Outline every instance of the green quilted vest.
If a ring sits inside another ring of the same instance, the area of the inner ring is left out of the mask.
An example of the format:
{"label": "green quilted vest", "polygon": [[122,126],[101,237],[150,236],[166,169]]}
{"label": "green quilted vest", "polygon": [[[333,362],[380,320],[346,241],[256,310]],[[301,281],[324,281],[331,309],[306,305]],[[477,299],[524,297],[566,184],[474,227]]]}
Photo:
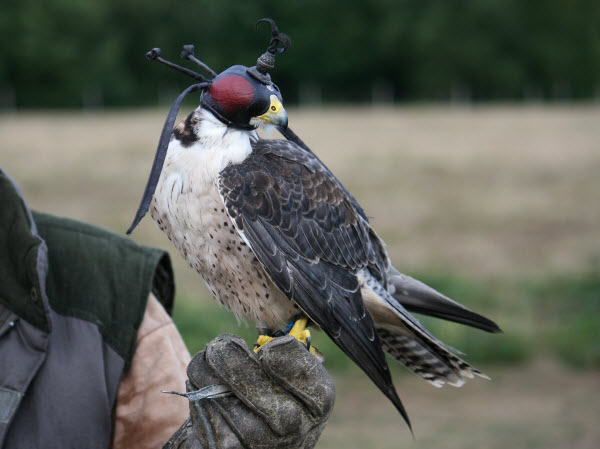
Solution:
{"label": "green quilted vest", "polygon": [[13,181],[0,169],[0,447],[89,448],[108,448],[112,437],[112,415],[119,383],[134,354],[138,329],[143,317],[149,292],[153,292],[170,313],[173,304],[174,284],[169,256],[163,251],[138,245],[128,238],[76,221],[30,211]]}

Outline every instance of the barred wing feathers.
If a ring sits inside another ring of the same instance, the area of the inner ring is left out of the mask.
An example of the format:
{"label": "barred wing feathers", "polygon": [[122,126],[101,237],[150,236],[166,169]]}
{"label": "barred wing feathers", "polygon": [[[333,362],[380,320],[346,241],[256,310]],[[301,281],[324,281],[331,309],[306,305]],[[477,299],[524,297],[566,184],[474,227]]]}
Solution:
{"label": "barred wing feathers", "polygon": [[[496,323],[482,316],[471,311],[428,286],[410,277],[398,272],[391,264],[385,251],[383,243],[371,229],[371,244],[378,253],[382,262],[387,268],[387,278],[377,280],[385,280],[384,286],[389,289],[395,299],[409,311],[455,322],[470,326],[494,333],[502,332]],[[294,143],[319,160],[309,147],[289,128],[278,127],[279,132],[288,140]],[[362,218],[368,222],[366,215],[354,197],[340,184],[355,209]],[[333,176],[327,167],[322,164],[324,170]]]}
{"label": "barred wing feathers", "polygon": [[408,417],[394,388],[386,361],[371,317],[364,306],[357,274],[359,270],[368,269],[373,277],[384,282],[388,265],[387,259],[382,259],[380,250],[371,244],[372,232],[366,220],[358,213],[339,182],[314,155],[305,151],[293,142],[280,140],[259,140],[253,143],[253,152],[243,163],[227,166],[219,176],[219,188],[228,212],[238,231],[242,234],[277,287],[299,306],[307,316],[326,332],[334,341],[372,380],[392,402],[410,426]]}

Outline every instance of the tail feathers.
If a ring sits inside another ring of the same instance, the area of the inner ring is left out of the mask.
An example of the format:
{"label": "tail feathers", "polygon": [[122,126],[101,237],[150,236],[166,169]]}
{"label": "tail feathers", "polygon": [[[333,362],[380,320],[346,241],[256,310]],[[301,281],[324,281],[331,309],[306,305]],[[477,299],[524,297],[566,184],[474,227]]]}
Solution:
{"label": "tail feathers", "polygon": [[361,279],[363,285],[362,294],[366,306],[374,319],[376,330],[384,351],[432,384],[439,387],[446,383],[456,386],[461,386],[466,378],[472,378],[476,375],[482,377],[487,377],[454,354],[452,349],[434,336],[390,294],[389,289],[385,288],[367,272],[361,272]]}
{"label": "tail feathers", "polygon": [[451,353],[447,349],[432,342],[421,341],[416,338],[410,337],[405,334],[398,334],[384,328],[377,328],[378,334],[384,351],[428,382],[439,388],[446,384],[456,387],[462,387],[465,378],[472,378],[476,375],[488,379],[486,375]]}
{"label": "tail feathers", "polygon": [[406,310],[467,325],[493,333],[503,332],[496,323],[478,314],[473,312],[423,283],[411,277],[398,272],[395,268],[390,266],[387,274],[388,276],[390,293]]}

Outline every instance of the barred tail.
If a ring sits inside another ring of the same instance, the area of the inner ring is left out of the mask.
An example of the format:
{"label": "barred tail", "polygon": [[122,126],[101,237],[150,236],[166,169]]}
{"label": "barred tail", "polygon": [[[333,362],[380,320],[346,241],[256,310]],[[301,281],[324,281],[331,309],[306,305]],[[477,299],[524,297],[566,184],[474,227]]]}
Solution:
{"label": "barred tail", "polygon": [[455,351],[435,337],[414,317],[407,310],[396,298],[365,270],[359,274],[363,285],[361,291],[365,305],[372,315],[380,342],[384,351],[427,381],[437,387],[447,384],[458,387],[464,384],[464,380],[476,376],[487,378],[484,374],[461,359],[451,351]]}
{"label": "barred tail", "polygon": [[377,332],[385,352],[425,380],[438,388],[446,384],[458,387],[463,386],[465,378],[472,378],[476,375],[484,378],[488,377],[452,353],[446,348],[428,341],[423,341],[401,334],[396,334],[384,328],[378,328]]}

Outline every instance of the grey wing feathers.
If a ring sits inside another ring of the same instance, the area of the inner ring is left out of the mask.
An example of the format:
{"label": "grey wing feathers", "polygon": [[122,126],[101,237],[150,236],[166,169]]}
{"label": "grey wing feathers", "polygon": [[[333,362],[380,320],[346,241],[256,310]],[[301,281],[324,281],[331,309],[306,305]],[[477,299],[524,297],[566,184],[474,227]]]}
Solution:
{"label": "grey wing feathers", "polygon": [[247,240],[271,279],[288,298],[295,301],[307,316],[324,330],[349,357],[361,368],[393,403],[408,423],[408,417],[394,389],[383,351],[377,336],[372,318],[364,306],[357,277],[357,270],[366,269],[377,279],[385,279],[387,267],[370,241],[370,226],[356,210],[339,182],[320,162],[315,156],[305,151],[292,142],[280,140],[259,140],[253,143],[253,153],[242,163],[226,167],[219,175],[219,189],[229,214],[237,229]]}
{"label": "grey wing feathers", "polygon": [[398,272],[393,266],[390,266],[387,272],[389,287],[388,289],[392,296],[410,312],[418,313],[467,325],[484,330],[488,332],[497,333],[502,332],[496,323],[478,314],[473,312],[423,283],[411,277]]}
{"label": "grey wing feathers", "polygon": [[[378,280],[390,283],[390,292],[405,308],[411,312],[419,313],[475,327],[493,333],[502,332],[500,328],[492,321],[467,309],[463,306],[450,299],[421,282],[416,280],[397,271],[390,263],[384,248],[384,244],[371,228],[371,243],[374,249],[378,253],[380,264],[386,267],[386,276]],[[280,133],[287,139],[293,142],[320,161],[308,146],[289,128],[278,128]],[[368,222],[366,215],[354,197],[340,184],[356,211],[364,220]],[[330,170],[322,163],[324,170],[331,174]]]}
{"label": "grey wing feathers", "polygon": [[[385,250],[385,245],[369,226],[369,241],[381,267],[385,272],[383,276],[371,270],[361,272],[363,277],[367,279],[373,292],[394,311],[397,317],[391,319],[401,326],[391,326],[385,330],[378,321],[377,332],[384,351],[432,384],[439,387],[446,383],[459,387],[464,381],[461,377],[486,376],[454,355],[451,348],[435,338],[413,317],[407,311],[419,313],[468,325],[491,332],[501,332],[500,328],[492,321],[471,311],[424,284],[397,271],[391,264]],[[308,154],[319,160],[310,149],[291,129],[279,129],[285,138],[297,144]],[[367,217],[354,197],[340,184],[358,215],[368,224]],[[330,171],[322,164],[323,169],[333,177]]]}

